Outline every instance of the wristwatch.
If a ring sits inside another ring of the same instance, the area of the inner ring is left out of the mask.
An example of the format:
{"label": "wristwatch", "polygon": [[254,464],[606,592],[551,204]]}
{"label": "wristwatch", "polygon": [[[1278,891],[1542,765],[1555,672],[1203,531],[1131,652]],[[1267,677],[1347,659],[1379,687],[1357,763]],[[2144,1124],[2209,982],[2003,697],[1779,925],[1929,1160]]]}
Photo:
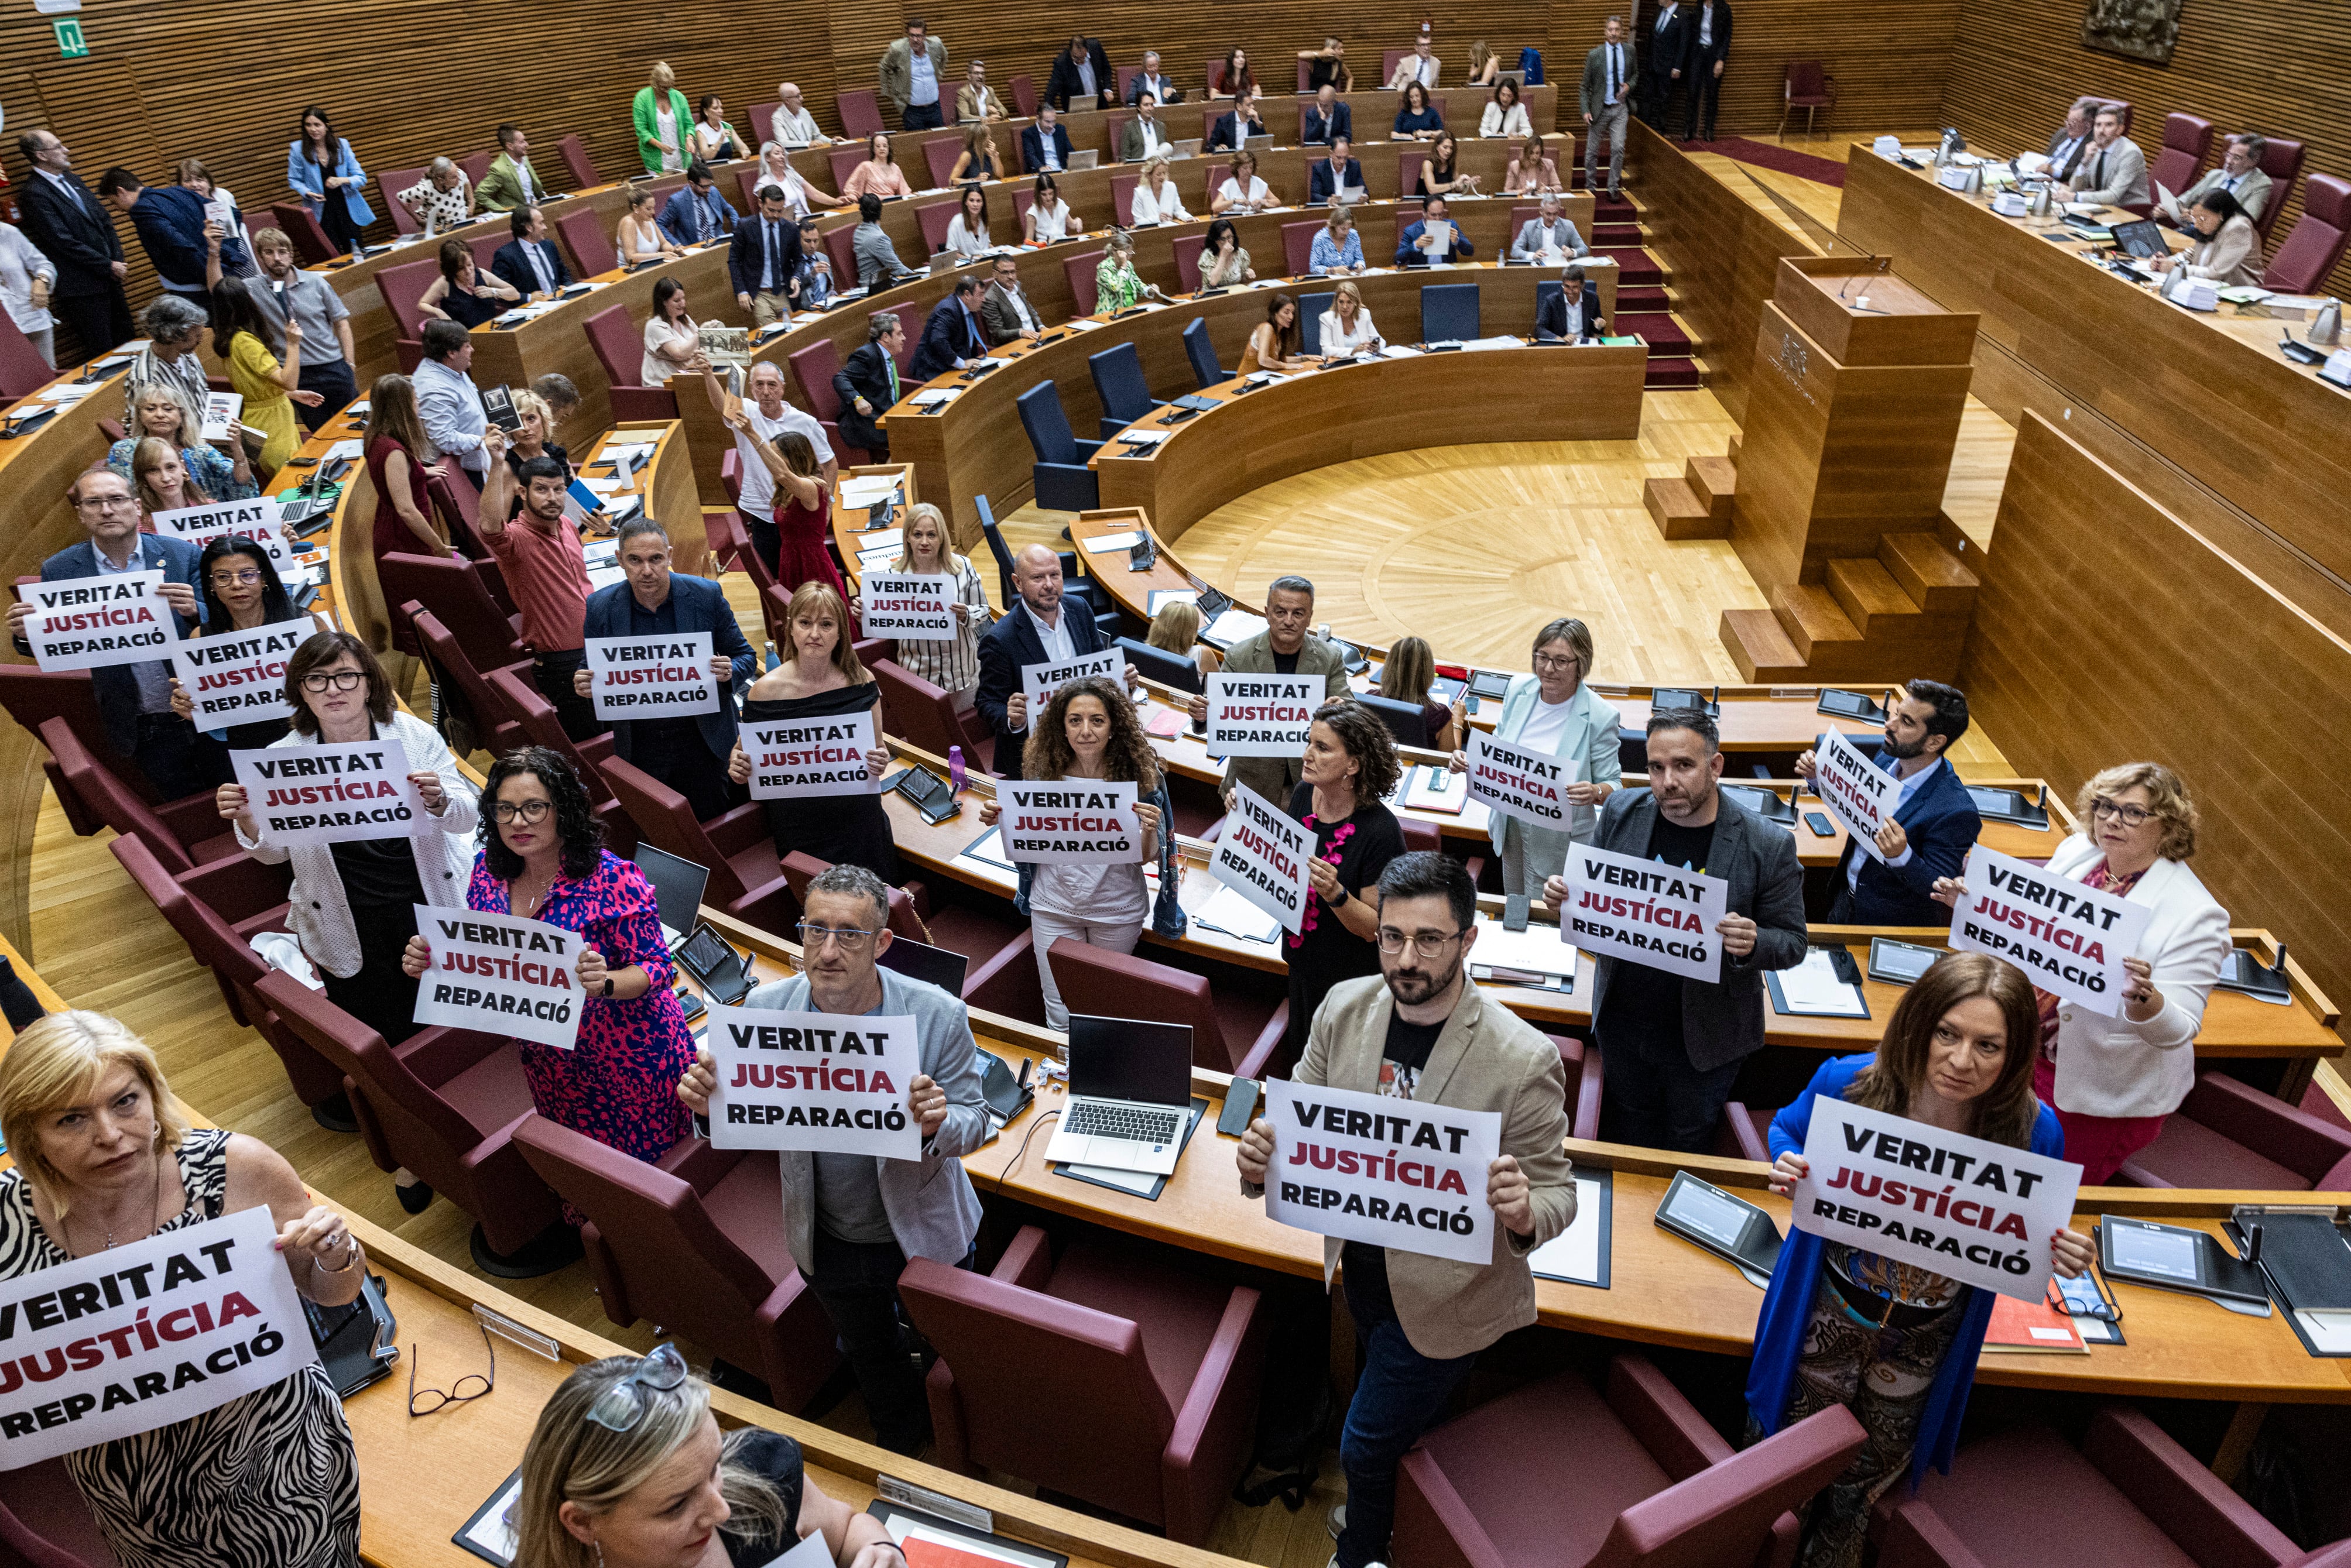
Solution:
{"label": "wristwatch", "polygon": [[603,986],[602,996],[606,998],[612,998],[615,993],[615,979],[609,973]]}

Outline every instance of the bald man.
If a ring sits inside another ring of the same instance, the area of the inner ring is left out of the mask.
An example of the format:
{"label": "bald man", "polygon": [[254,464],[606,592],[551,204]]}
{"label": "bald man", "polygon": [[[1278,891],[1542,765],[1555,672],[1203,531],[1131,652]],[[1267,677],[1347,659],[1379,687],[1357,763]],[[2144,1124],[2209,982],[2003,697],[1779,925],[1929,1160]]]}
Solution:
{"label": "bald man", "polygon": [[828,143],[831,139],[823,134],[803,103],[801,90],[796,83],[785,81],[778,88],[779,105],[771,118],[772,139],[789,148]]}
{"label": "bald man", "polygon": [[[975,706],[996,738],[993,769],[1005,779],[1021,779],[1021,754],[1029,737],[1030,718],[1022,673],[1026,666],[1061,664],[1102,651],[1111,642],[1093,619],[1090,604],[1081,598],[1064,598],[1061,558],[1053,550],[1040,543],[1022,549],[1015,559],[1014,584],[1019,601],[979,640],[979,676]],[[1124,682],[1133,689],[1139,674],[1131,664],[1123,666]]]}

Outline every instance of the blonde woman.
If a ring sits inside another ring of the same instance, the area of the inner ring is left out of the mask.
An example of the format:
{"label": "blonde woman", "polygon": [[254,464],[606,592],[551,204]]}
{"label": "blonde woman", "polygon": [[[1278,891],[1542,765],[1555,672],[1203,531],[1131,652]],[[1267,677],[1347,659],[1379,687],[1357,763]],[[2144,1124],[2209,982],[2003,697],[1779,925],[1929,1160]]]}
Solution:
{"label": "blonde woman", "polygon": [[894,160],[889,134],[876,131],[869,140],[867,158],[854,168],[842,185],[843,200],[852,202],[870,193],[884,199],[912,195],[912,189],[904,172]]}
{"label": "blonde woman", "polygon": [[673,69],[664,60],[653,66],[649,86],[639,89],[632,104],[632,123],[644,170],[652,174],[682,172],[692,154],[687,148],[694,122],[685,97],[676,87]]}
{"label": "blonde woman", "polygon": [[[917,503],[909,508],[903,531],[901,550],[892,570],[953,578],[952,601],[956,626],[953,638],[932,640],[896,635],[898,664],[956,696],[959,706],[968,706],[978,683],[977,640],[992,618],[983,580],[970,559],[952,549],[943,513],[931,503]],[[851,606],[861,622],[865,610],[861,598]]]}
{"label": "blonde woman", "polygon": [[974,127],[967,135],[965,145],[950,172],[948,184],[991,181],[1001,177],[1004,169],[990,125],[982,124]]}
{"label": "blonde woman", "polygon": [[1315,233],[1310,253],[1310,277],[1364,272],[1366,264],[1360,235],[1355,230],[1351,212],[1344,204],[1332,204],[1323,228]]}
{"label": "blonde woman", "polygon": [[133,491],[151,517],[155,513],[207,505],[214,499],[197,485],[184,466],[179,449],[165,438],[144,435],[135,442],[130,465]]}
{"label": "blonde woman", "polygon": [[1378,352],[1384,345],[1363,300],[1360,287],[1352,278],[1340,282],[1334,289],[1332,306],[1319,318],[1319,340],[1322,353],[1333,359],[1366,351]]}
{"label": "blonde woman", "polygon": [[1153,619],[1146,636],[1147,645],[1192,660],[1203,677],[1221,668],[1221,657],[1208,645],[1198,641],[1203,621],[1196,603],[1188,600],[1176,600],[1164,604]]}
{"label": "blonde woman", "polygon": [[1555,160],[1548,153],[1542,138],[1538,134],[1530,136],[1518,154],[1507,164],[1503,193],[1507,195],[1562,193],[1565,191]]}
{"label": "blonde woman", "polygon": [[204,492],[215,500],[246,499],[258,495],[258,488],[241,440],[229,442],[225,453],[203,440],[203,413],[184,389],[173,382],[153,382],[133,384],[128,399],[131,408],[130,433],[109,447],[106,465],[137,485],[132,469],[133,450],[144,437],[156,436],[177,448],[185,471]]}
{"label": "blonde woman", "polygon": [[1146,166],[1143,179],[1131,196],[1131,213],[1134,226],[1190,222],[1190,215],[1181,203],[1178,189],[1170,177],[1169,165],[1165,159],[1155,159]]}
{"label": "blonde woman", "polygon": [[616,240],[622,266],[632,266],[650,260],[684,256],[686,252],[671,239],[655,220],[659,199],[649,186],[632,193],[628,208],[617,224]]}
{"label": "blonde woman", "polygon": [[1468,56],[1468,73],[1465,85],[1474,87],[1492,87],[1499,80],[1500,58],[1491,52],[1486,40],[1480,38],[1472,45]]}

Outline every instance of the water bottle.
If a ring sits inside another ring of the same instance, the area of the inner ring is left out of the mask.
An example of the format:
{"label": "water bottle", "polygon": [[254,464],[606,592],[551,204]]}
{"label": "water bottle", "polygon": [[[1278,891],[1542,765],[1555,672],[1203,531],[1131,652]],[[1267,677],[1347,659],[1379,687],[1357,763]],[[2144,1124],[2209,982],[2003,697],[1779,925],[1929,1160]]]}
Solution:
{"label": "water bottle", "polygon": [[948,759],[950,778],[953,792],[958,795],[965,790],[967,779],[967,769],[960,746],[950,746]]}

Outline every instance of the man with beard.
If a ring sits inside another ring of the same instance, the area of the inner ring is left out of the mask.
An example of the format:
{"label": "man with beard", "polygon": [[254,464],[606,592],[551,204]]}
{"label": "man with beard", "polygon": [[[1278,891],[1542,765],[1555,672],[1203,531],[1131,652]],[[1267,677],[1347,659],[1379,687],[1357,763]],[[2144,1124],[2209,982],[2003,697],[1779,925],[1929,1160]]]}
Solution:
{"label": "man with beard", "polygon": [[[1982,827],[1979,810],[1945,755],[1969,727],[1968,700],[1957,687],[1914,678],[1887,717],[1876,764],[1897,779],[1896,810],[1886,816],[1876,837],[1877,859],[1849,841],[1841,861],[1826,922],[1836,925],[1948,927],[1953,911],[1931,897],[1938,878],[1957,877]],[[1815,779],[1819,763],[1809,750],[1796,758],[1796,772],[1808,782]]]}
{"label": "man with beard", "polygon": [[[1555,1046],[1467,981],[1467,956],[1475,941],[1475,886],[1462,865],[1437,852],[1410,852],[1390,862],[1377,883],[1381,974],[1336,985],[1317,1013],[1295,1081],[1502,1115],[1501,1154],[1489,1165],[1484,1199],[1497,1218],[1492,1260],[1475,1265],[1352,1241],[1326,1239],[1326,1273],[1344,1257],[1344,1290],[1364,1358],[1340,1445],[1350,1495],[1331,1512],[1337,1568],[1358,1568],[1387,1558],[1397,1463],[1442,1411],[1484,1347],[1536,1318],[1530,1252],[1563,1231],[1574,1218],[1575,1190],[1562,1144],[1567,1133],[1562,1068]],[[1249,1126],[1237,1155],[1245,1195],[1261,1197],[1281,1134],[1263,1117]]]}

